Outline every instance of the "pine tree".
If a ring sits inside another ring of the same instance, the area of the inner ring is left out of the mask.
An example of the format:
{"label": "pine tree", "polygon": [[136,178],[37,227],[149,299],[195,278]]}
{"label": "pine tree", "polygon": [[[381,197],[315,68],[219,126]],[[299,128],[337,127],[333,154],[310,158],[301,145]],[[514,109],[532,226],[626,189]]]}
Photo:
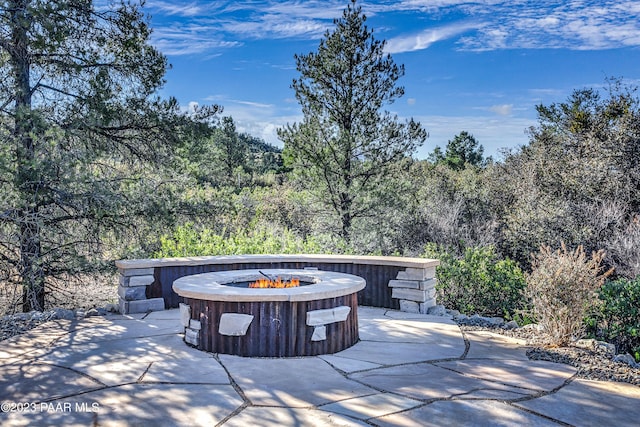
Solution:
{"label": "pine tree", "polygon": [[292,87],[301,106],[304,117],[303,121],[279,130],[279,136],[285,145],[285,156],[289,158],[310,188],[317,190],[319,198],[337,215],[340,226],[339,235],[348,242],[354,220],[370,213],[376,203],[375,190],[393,165],[410,154],[425,141],[427,134],[420,124],[412,119],[401,124],[398,117],[382,109],[404,95],[404,88],[395,84],[404,74],[404,67],[396,65],[390,55],[384,53],[385,42],[374,39],[373,32],[365,25],[366,17],[355,0],[344,10],[342,18],[334,20],[335,30],[326,32],[316,52],[294,57],[301,77],[293,81]]}
{"label": "pine tree", "polygon": [[[23,310],[43,310],[45,302],[45,287],[47,280],[60,274],[82,268],[88,257],[99,246],[102,227],[124,223],[128,220],[126,211],[136,200],[125,200],[123,192],[134,184],[145,168],[145,162],[160,158],[171,151],[171,145],[193,129],[191,118],[179,114],[176,100],[161,100],[153,94],[163,83],[167,60],[148,43],[150,30],[138,5],[126,2],[108,7],[94,5],[91,0],[8,0],[0,2],[0,139],[0,266],[7,277],[21,283],[23,291]],[[215,108],[202,112],[203,117],[214,112]]]}

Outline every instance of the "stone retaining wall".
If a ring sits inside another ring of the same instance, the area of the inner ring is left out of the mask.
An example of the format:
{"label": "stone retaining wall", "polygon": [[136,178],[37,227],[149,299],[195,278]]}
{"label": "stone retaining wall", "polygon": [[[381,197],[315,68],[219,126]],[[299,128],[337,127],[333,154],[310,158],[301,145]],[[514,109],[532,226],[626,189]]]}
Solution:
{"label": "stone retaining wall", "polygon": [[183,300],[172,289],[173,280],[188,275],[214,271],[235,270],[258,268],[317,268],[321,270],[341,272],[364,277],[367,283],[366,288],[358,294],[358,303],[362,305],[392,308],[409,312],[426,313],[429,308],[436,305],[435,294],[435,269],[440,261],[432,259],[398,257],[300,254],[302,255],[247,255],[127,260],[115,261],[120,273],[120,285],[118,289],[120,311],[124,314],[163,310],[167,308],[177,308]]}
{"label": "stone retaining wall", "polygon": [[155,282],[154,273],[154,268],[131,268],[129,269],[120,269],[120,275],[118,291],[120,312],[123,314],[134,313],[142,313],[150,311],[159,311],[165,309],[164,298],[147,298],[148,288]]}
{"label": "stone retaining wall", "polygon": [[436,283],[435,272],[436,266],[426,268],[409,268],[399,272],[395,280],[390,280],[388,285],[392,288],[392,297],[398,299],[401,311],[419,313],[426,313],[429,308],[436,305],[436,292],[435,287]]}

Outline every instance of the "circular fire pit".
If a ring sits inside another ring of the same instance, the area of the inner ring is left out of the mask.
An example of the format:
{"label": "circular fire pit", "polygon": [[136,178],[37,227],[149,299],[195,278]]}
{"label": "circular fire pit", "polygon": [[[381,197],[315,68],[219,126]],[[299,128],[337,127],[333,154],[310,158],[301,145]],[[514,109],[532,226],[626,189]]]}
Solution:
{"label": "circular fire pit", "polygon": [[[281,357],[306,356],[335,353],[351,346],[358,341],[357,292],[365,288],[365,280],[358,276],[326,271],[279,269],[239,270],[199,274],[180,278],[173,282],[173,290],[184,298],[183,321],[186,328],[185,341],[205,351],[251,357]],[[249,288],[249,284],[264,278],[285,283],[299,281],[299,286],[275,288]]]}

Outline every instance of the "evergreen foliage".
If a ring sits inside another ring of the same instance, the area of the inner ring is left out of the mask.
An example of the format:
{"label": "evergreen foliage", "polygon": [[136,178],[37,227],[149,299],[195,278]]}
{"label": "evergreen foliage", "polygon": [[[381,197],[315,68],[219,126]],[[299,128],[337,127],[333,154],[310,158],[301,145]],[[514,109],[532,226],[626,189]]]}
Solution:
{"label": "evergreen foliage", "polygon": [[312,237],[302,239],[286,229],[279,230],[262,228],[219,234],[210,229],[202,229],[194,227],[193,224],[186,224],[176,228],[172,235],[161,236],[161,249],[154,254],[155,257],[177,257],[209,255],[260,254],[281,254],[318,253],[322,252],[320,245]]}
{"label": "evergreen foliage", "polygon": [[279,136],[284,142],[286,151],[292,164],[307,185],[333,212],[339,223],[339,235],[346,241],[350,241],[355,219],[371,215],[379,202],[374,191],[382,185],[393,165],[410,154],[423,143],[427,135],[418,122],[410,120],[402,124],[397,117],[382,109],[403,95],[405,90],[395,83],[404,73],[404,67],[396,65],[390,55],[384,53],[385,42],[374,39],[373,32],[365,25],[366,17],[354,0],[344,12],[342,18],[334,21],[335,29],[326,33],[316,52],[294,57],[301,77],[293,81],[292,87],[305,117],[302,122],[280,129]]}
{"label": "evergreen foliage", "polygon": [[468,166],[477,167],[484,167],[487,163],[487,159],[483,158],[484,147],[477,141],[473,135],[463,130],[461,133],[455,136],[453,140],[448,141],[444,154],[438,145],[428,158],[434,163],[443,163],[455,170],[461,170]]}
{"label": "evergreen foliage", "polygon": [[[162,85],[166,59],[148,43],[150,29],[138,5],[126,2],[107,7],[95,7],[91,0],[69,1],[6,0],[1,3],[0,20],[3,30],[0,34],[0,134],[3,148],[0,152],[0,261],[2,270],[9,271],[9,279],[22,285],[24,311],[44,308],[46,282],[61,274],[85,269],[91,255],[101,252],[101,234],[106,229],[123,225],[145,209],[144,203],[134,205],[126,192],[149,172],[148,163],[160,161],[171,153],[171,148],[185,138],[196,138],[202,128],[195,125],[193,118],[180,113],[175,99],[161,100],[153,94]],[[203,119],[215,113],[216,108],[197,111]]]}
{"label": "evergreen foliage", "polygon": [[438,292],[437,299],[438,303],[466,314],[479,314],[485,316],[500,316],[511,319],[528,307],[524,292],[526,284],[524,274],[514,261],[507,259],[501,259],[493,247],[467,247],[462,256],[457,257],[442,247],[431,244],[426,247],[424,256],[441,260],[441,264],[436,270],[437,283],[436,288]]}
{"label": "evergreen foliage", "polygon": [[595,322],[596,336],[616,344],[617,353],[631,353],[635,358],[640,363],[640,277],[636,277],[634,280],[622,279],[607,282],[597,293],[601,303],[592,318]]}

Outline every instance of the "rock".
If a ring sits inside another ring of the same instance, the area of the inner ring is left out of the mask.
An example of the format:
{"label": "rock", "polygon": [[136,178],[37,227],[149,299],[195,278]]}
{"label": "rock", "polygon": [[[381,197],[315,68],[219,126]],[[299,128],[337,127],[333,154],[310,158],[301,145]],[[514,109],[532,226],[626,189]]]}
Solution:
{"label": "rock", "polygon": [[542,332],[542,326],[538,324],[531,323],[523,326],[519,329],[526,330],[530,330],[530,329],[538,332]]}
{"label": "rock", "polygon": [[610,358],[614,357],[616,352],[616,348],[614,344],[609,343],[602,341],[597,341],[595,344],[595,350],[599,353],[603,354]]}
{"label": "rock", "polygon": [[587,349],[591,350],[595,350],[596,345],[596,341],[593,339],[579,339],[581,340],[577,340],[574,344],[575,347]]}
{"label": "rock", "polygon": [[455,318],[461,314],[458,310],[453,310],[447,309],[446,312],[454,318]]}
{"label": "rock", "polygon": [[346,321],[351,310],[350,306],[340,306],[332,308],[307,311],[306,316],[306,325],[311,326],[319,326],[333,323]]}
{"label": "rock", "polygon": [[[249,327],[255,316],[238,313],[223,313],[220,318],[218,331],[221,335],[232,336],[243,336],[246,334]],[[189,327],[186,331],[190,331]]]}
{"label": "rock", "polygon": [[71,320],[75,319],[76,315],[74,311],[60,308],[56,308],[52,310],[52,319]]}
{"label": "rock", "polygon": [[490,318],[482,318],[483,321],[486,321],[489,325],[494,326],[500,326],[504,324],[505,322],[505,320],[501,317],[492,317]]}
{"label": "rock", "polygon": [[456,316],[455,315],[454,320],[460,323],[464,323],[468,318],[468,316],[464,314],[460,314]]}
{"label": "rock", "polygon": [[104,310],[111,313],[118,313],[119,311],[119,305],[117,304],[111,303],[104,305]]}
{"label": "rock", "polygon": [[14,320],[25,321],[30,319],[30,313],[18,313],[12,316]]}
{"label": "rock", "polygon": [[190,344],[197,347],[199,344],[199,331],[187,328],[185,331],[185,335],[184,339],[186,343]]}
{"label": "rock", "polygon": [[191,316],[191,309],[189,305],[183,303],[179,303],[179,307],[181,319],[181,323],[184,327],[188,327],[190,322]]}
{"label": "rock", "polygon": [[402,300],[399,300],[400,307],[400,311],[404,312],[413,313],[419,313],[420,311],[418,302],[405,300],[401,299]]}
{"label": "rock", "polygon": [[469,325],[478,326],[483,326],[487,325],[488,321],[488,318],[484,318],[478,314],[475,314],[470,317],[469,317],[465,323]]}
{"label": "rock", "polygon": [[443,305],[438,305],[431,307],[427,310],[427,314],[432,315],[439,316],[443,316],[447,315],[447,311]]}
{"label": "rock", "polygon": [[322,341],[326,340],[326,326],[322,325],[323,326],[316,326],[314,327],[314,331],[311,338],[311,341]]}
{"label": "rock", "polygon": [[47,316],[45,313],[37,311],[33,311],[29,313],[30,317],[31,320],[38,321],[43,321],[46,317]]}
{"label": "rock", "polygon": [[594,339],[580,339],[572,344],[576,347],[581,348],[597,352],[611,358],[615,357],[615,345],[613,344],[602,341],[598,341]]}
{"label": "rock", "polygon": [[189,328],[191,329],[200,331],[202,329],[202,325],[200,321],[192,319],[190,319],[189,324]]}
{"label": "rock", "polygon": [[628,354],[620,354],[616,355],[613,359],[614,362],[624,363],[628,365],[633,368],[638,367],[639,364],[636,363],[634,357],[627,353]]}
{"label": "rock", "polygon": [[519,326],[515,320],[512,320],[502,325],[502,328],[505,329],[510,330],[517,329]]}
{"label": "rock", "polygon": [[94,308],[92,308],[85,313],[85,317],[88,317],[99,316],[100,314],[98,310]]}

